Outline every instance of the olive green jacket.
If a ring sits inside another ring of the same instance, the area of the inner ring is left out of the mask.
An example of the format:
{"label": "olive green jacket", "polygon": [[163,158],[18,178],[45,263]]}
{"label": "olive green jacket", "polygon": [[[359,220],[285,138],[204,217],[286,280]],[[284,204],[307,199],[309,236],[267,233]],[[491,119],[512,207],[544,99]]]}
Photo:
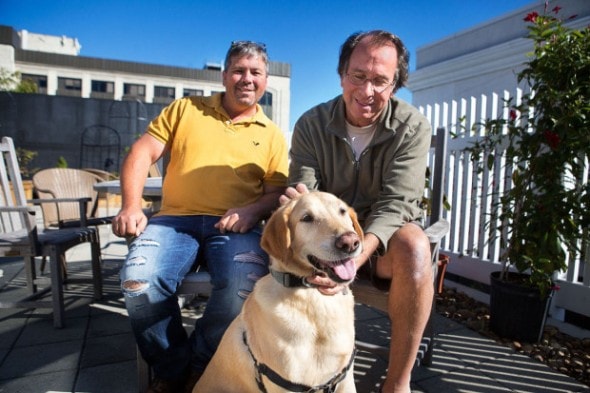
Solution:
{"label": "olive green jacket", "polygon": [[309,189],[330,192],[354,207],[365,231],[375,234],[381,241],[382,251],[386,250],[387,244],[393,233],[405,223],[420,219],[422,211],[419,205],[424,191],[427,156],[431,139],[431,128],[428,121],[418,110],[402,100],[391,98],[382,114],[373,139],[356,161],[352,147],[346,138],[345,109],[342,95],[332,100],[314,107],[302,115],[295,125],[290,152],[289,184],[304,183]]}

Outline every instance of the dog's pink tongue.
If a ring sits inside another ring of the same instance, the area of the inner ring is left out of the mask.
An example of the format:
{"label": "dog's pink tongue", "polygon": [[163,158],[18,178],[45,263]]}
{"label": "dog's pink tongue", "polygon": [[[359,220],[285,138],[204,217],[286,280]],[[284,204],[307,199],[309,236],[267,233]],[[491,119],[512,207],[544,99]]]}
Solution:
{"label": "dog's pink tongue", "polygon": [[334,267],[333,268],[336,275],[343,280],[346,281],[352,280],[356,274],[356,266],[353,259],[350,259],[345,262]]}

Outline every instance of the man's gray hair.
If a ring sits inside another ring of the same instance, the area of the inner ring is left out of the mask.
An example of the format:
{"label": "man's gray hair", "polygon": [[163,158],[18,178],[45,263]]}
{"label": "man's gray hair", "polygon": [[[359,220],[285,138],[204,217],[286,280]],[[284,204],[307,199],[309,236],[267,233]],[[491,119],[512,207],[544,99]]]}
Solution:
{"label": "man's gray hair", "polygon": [[233,41],[226,55],[224,65],[224,69],[228,69],[231,63],[231,59],[234,57],[253,56],[260,56],[266,65],[266,70],[268,74],[269,60],[265,45],[261,43],[257,43],[252,41]]}

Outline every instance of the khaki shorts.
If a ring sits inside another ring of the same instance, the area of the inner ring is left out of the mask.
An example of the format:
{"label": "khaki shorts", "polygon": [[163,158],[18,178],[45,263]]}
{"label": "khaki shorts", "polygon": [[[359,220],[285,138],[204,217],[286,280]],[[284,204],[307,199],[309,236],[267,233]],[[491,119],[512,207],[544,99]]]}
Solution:
{"label": "khaki shorts", "polygon": [[357,275],[359,279],[369,280],[373,286],[381,291],[389,291],[391,283],[391,279],[384,279],[377,276],[376,270],[377,260],[379,257],[376,253],[369,258],[369,260],[358,270]]}

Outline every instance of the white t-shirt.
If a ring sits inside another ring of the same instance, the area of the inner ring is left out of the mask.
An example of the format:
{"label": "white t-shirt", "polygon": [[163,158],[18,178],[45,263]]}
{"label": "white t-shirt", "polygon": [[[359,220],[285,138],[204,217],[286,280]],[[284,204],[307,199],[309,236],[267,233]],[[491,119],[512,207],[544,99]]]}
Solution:
{"label": "white t-shirt", "polygon": [[349,142],[351,143],[357,161],[363,151],[368,145],[372,139],[374,135],[376,129],[377,123],[362,127],[357,127],[353,125],[346,121],[346,128]]}

